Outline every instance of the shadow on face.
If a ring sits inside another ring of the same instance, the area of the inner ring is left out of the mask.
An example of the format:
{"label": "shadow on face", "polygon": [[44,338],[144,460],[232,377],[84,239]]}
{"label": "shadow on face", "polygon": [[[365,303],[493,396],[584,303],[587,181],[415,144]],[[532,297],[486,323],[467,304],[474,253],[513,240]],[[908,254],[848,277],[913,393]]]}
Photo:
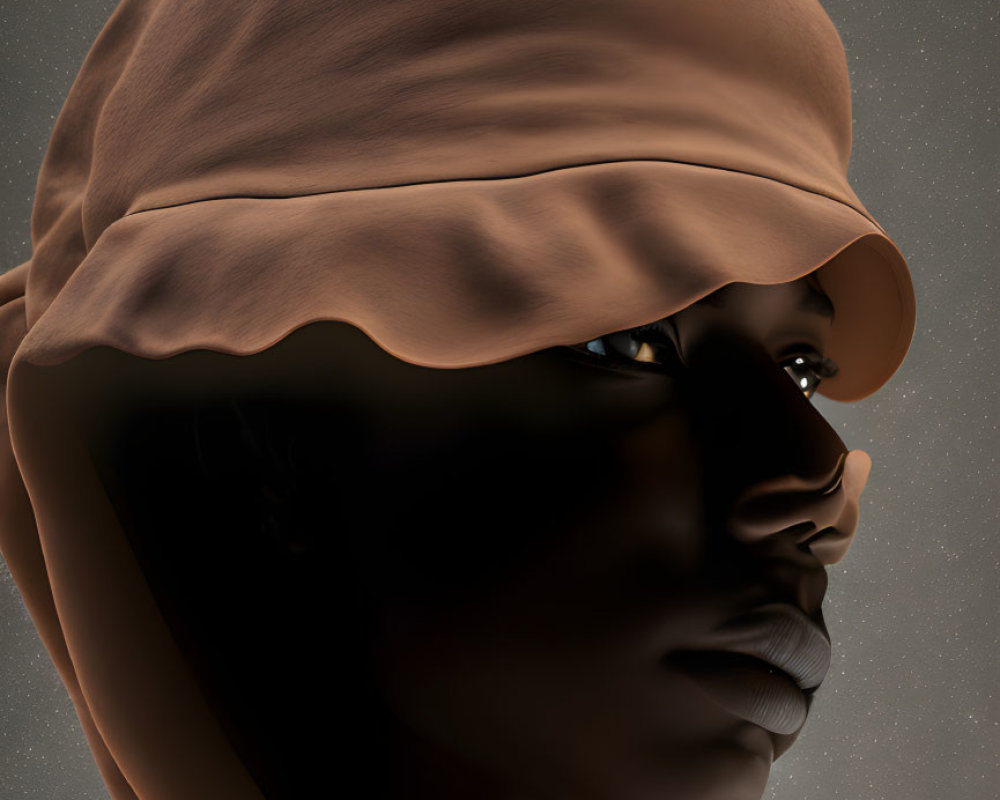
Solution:
{"label": "shadow on face", "polygon": [[[464,369],[431,369],[399,361],[346,323],[318,323],[301,329],[262,354],[238,358],[200,351],[153,363],[109,353],[132,393],[116,388],[116,411],[92,426],[91,451],[162,609],[227,731],[270,799],[314,796],[317,787],[364,781],[370,796],[627,800],[658,797],[760,799],[772,763],[796,738],[829,660],[821,609],[828,564],[842,557],[853,533],[862,481],[843,483],[845,445],[806,398],[787,359],[823,351],[831,320],[801,303],[807,280],[775,286],[731,285],[669,319],[644,362],[629,341],[607,339],[598,347],[556,347],[500,363]],[[211,374],[218,391],[181,393]]]}

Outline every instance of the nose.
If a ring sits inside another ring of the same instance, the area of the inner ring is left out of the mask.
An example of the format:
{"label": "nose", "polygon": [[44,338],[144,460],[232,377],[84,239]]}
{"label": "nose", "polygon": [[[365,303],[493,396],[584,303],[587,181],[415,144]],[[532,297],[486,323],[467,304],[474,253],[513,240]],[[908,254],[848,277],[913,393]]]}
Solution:
{"label": "nose", "polygon": [[849,449],[785,371],[758,342],[731,336],[707,339],[688,356],[688,368],[702,442],[706,450],[709,485],[713,486],[711,515],[730,539],[763,554],[802,561],[806,542],[812,555],[825,565],[839,562],[846,554],[857,528],[860,496],[870,471],[872,461],[864,451]]}
{"label": "nose", "polygon": [[825,565],[835,564],[845,556],[856,531],[859,515],[859,500],[872,466],[871,458],[862,450],[851,450],[841,454],[831,479],[824,484],[819,480],[788,474],[750,486],[734,503],[725,527],[738,541],[759,542],[774,536],[782,536],[793,539],[796,546],[808,543],[811,553]]}

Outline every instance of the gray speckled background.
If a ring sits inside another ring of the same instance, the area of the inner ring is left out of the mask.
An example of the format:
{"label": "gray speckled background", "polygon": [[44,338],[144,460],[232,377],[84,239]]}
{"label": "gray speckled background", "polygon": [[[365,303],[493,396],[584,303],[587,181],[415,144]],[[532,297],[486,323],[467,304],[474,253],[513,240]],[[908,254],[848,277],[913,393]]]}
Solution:
{"label": "gray speckled background", "polygon": [[[825,615],[835,643],[834,663],[797,745],[773,766],[767,800],[989,800],[1000,796],[1000,681],[997,608],[1000,603],[1000,548],[998,399],[1000,327],[997,318],[1000,188],[1000,8],[996,0],[948,0],[948,4],[893,0],[823,0],[845,43],[852,77],[856,134],[850,176],[859,196],[907,256],[914,278],[918,307],[917,330],[906,362],[885,389],[863,402],[846,405],[816,400],[849,446],[868,450],[875,465],[862,501],[862,520],[849,556],[831,568]],[[91,43],[117,3],[112,0],[4,0],[0,10],[0,140],[3,144],[2,271],[30,258],[30,212],[38,170],[57,114]],[[88,750],[73,708],[5,569],[0,568],[0,799],[104,800],[108,797]]]}

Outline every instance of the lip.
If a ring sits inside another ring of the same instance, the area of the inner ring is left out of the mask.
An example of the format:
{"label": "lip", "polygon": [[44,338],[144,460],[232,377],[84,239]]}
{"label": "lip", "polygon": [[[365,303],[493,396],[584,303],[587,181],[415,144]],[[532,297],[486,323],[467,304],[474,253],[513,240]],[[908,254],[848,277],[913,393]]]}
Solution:
{"label": "lip", "polygon": [[820,685],[830,666],[831,646],[827,633],[799,609],[786,603],[773,603],[758,607],[724,622],[691,647],[672,652],[664,663],[687,674],[718,704],[730,712],[777,734],[794,734],[804,723],[810,707],[806,693]]}
{"label": "lip", "polygon": [[807,616],[801,609],[786,603],[771,603],[757,607],[724,622],[693,646],[683,649],[695,651],[726,651],[756,658],[785,673],[803,690],[815,689],[821,684],[829,669],[832,655],[832,648],[827,632]]}

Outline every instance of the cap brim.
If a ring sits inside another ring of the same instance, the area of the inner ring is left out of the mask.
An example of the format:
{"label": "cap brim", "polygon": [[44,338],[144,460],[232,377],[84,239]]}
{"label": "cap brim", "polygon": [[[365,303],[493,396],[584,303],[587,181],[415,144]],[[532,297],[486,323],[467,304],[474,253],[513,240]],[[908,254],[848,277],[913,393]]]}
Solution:
{"label": "cap brim", "polygon": [[839,375],[822,383],[819,392],[838,400],[859,399],[877,390],[899,366],[913,331],[914,296],[904,258],[880,228],[859,210],[839,200],[773,179],[731,170],[670,161],[638,160],[569,166],[531,175],[332,192],[285,198],[220,198],[134,212],[108,227],[22,343],[19,356],[39,365],[59,363],[88,348],[103,345],[155,360],[196,348],[246,356],[264,350],[306,323],[339,319],[359,327],[386,351],[404,360],[428,366],[454,368],[498,362],[552,346],[573,344],[672,314],[730,282],[773,284],[793,280],[816,270],[836,309],[831,355],[840,367]]}
{"label": "cap brim", "polygon": [[816,271],[817,279],[834,304],[835,316],[828,356],[841,367],[836,376],[823,380],[818,389],[819,393],[834,400],[853,401],[869,396],[886,383],[903,361],[913,335],[916,313],[913,286],[905,259],[891,239],[880,233],[874,233],[857,240]]}

